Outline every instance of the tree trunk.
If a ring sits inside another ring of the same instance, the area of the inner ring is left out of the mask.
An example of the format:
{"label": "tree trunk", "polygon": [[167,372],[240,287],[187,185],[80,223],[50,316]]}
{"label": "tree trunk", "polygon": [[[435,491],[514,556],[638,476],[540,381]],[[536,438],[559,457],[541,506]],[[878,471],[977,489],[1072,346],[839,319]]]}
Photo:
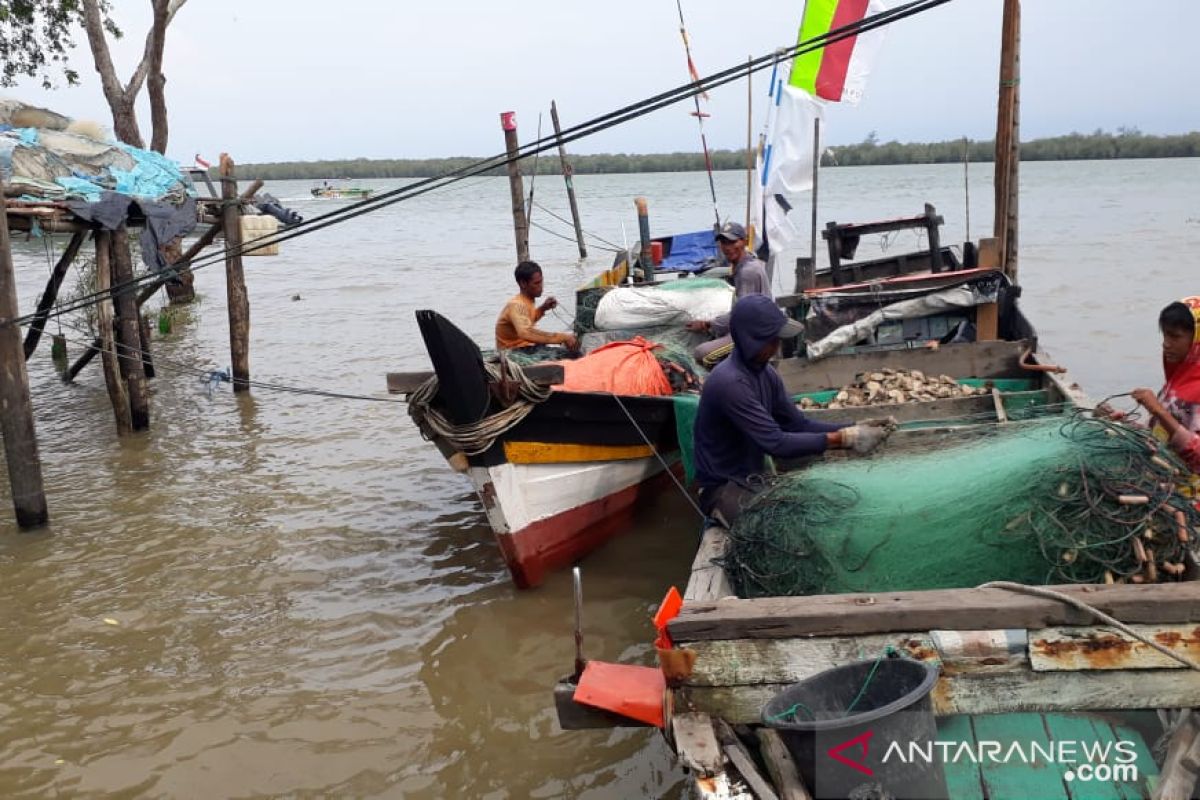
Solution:
{"label": "tree trunk", "polygon": [[148,42],[150,55],[147,86],[151,109],[151,122],[152,126],[151,149],[161,154],[165,154],[168,140],[168,123],[165,92],[166,79],[162,72],[163,57],[166,31],[169,21],[168,0],[153,0],[153,20]]}

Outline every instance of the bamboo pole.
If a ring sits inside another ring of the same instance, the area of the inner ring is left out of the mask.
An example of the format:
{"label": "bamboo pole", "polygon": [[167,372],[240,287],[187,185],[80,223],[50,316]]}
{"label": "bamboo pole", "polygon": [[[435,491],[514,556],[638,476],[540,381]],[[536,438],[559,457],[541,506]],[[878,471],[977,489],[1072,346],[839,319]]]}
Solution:
{"label": "bamboo pole", "polygon": [[815,288],[815,278],[817,254],[818,205],[819,171],[821,157],[820,136],[821,120],[817,116],[814,120],[813,133],[813,149],[811,215],[810,254],[808,264],[804,271],[802,282],[804,290]]}
{"label": "bamboo pole", "polygon": [[587,253],[573,183],[573,168],[567,158],[565,147],[561,139],[561,131],[556,104],[552,99],[551,110],[551,117],[558,145],[562,172],[564,179],[579,252],[581,258],[587,258]]}
{"label": "bamboo pole", "polygon": [[48,510],[45,495],[27,372],[19,327],[14,320],[19,316],[16,283],[9,234],[7,209],[2,185],[0,185],[0,429],[3,439],[16,520],[20,528],[31,528],[43,525],[48,521]]}
{"label": "bamboo pole", "polygon": [[85,232],[75,232],[62,255],[54,267],[38,305],[35,315],[24,340],[24,357],[27,361],[37,347],[44,330],[50,309],[56,299],[64,278],[80,249],[86,237]]}
{"label": "bamboo pole", "polygon": [[759,237],[757,232],[752,231],[751,224],[753,185],[755,166],[755,156],[753,144],[752,121],[753,110],[752,93],[752,55],[748,58],[747,77],[747,151],[746,204],[745,227],[751,237],[751,247],[756,249],[759,242]]}
{"label": "bamboo pole", "polygon": [[240,251],[242,244],[235,164],[226,152],[220,155],[220,171],[222,188],[223,210],[222,214],[226,251],[225,257],[233,388],[235,392],[249,390],[249,348],[250,310]]}
{"label": "bamboo pole", "polygon": [[528,242],[528,224],[524,203],[523,183],[517,155],[519,147],[515,112],[502,112],[500,116],[508,159],[507,167],[512,201],[512,211],[517,257],[518,262],[528,261],[530,257]]}
{"label": "bamboo pole", "polygon": [[112,286],[122,288],[114,289],[113,298],[116,314],[116,352],[121,373],[127,384],[131,418],[133,430],[146,430],[150,425],[149,392],[141,354],[142,348],[139,319],[134,287],[128,285],[133,279],[133,269],[126,226],[121,225],[112,234]]}
{"label": "bamboo pole", "polygon": [[[101,296],[97,306],[97,324],[105,381],[119,436],[133,431],[132,415],[125,383],[122,379],[114,341],[113,304],[109,290],[112,284],[112,268],[113,234],[106,230],[98,230],[95,239],[95,264],[96,292]],[[87,358],[86,354],[80,360],[80,369]]]}
{"label": "bamboo pole", "polygon": [[997,239],[1000,268],[1009,273],[1010,230],[1013,210],[1011,206],[1015,172],[1012,162],[1015,152],[1014,143],[1017,102],[1017,53],[1019,37],[1019,0],[1005,0],[1003,14],[1001,58],[1000,67],[994,173],[995,202],[993,236]]}

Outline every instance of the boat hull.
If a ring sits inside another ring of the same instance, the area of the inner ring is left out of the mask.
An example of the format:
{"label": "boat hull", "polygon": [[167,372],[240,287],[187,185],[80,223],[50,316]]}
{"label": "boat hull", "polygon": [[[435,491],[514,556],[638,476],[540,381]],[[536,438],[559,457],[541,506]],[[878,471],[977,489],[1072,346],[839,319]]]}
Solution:
{"label": "boat hull", "polygon": [[[471,467],[469,472],[514,583],[521,589],[539,586],[547,573],[571,565],[628,528],[637,505],[671,487],[670,475],[656,456],[632,459],[586,462],[523,464],[505,463],[488,467]],[[682,470],[676,453],[665,459],[673,470]]]}

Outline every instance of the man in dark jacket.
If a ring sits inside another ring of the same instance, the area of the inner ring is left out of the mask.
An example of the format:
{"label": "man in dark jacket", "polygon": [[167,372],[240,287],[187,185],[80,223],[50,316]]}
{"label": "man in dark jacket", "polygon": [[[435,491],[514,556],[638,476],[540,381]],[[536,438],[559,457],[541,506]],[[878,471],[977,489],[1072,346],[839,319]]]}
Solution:
{"label": "man in dark jacket", "polygon": [[830,448],[849,448],[863,454],[874,450],[890,434],[890,427],[884,419],[859,425],[821,422],[807,418],[790,399],[778,374],[769,362],[778,351],[780,339],[797,335],[801,330],[800,324],[784,315],[770,297],[751,294],[736,301],[730,317],[733,353],[713,370],[705,382],[694,427],[696,479],[699,488],[701,509],[731,527],[745,501],[760,487],[765,455],[789,458],[819,454]]}

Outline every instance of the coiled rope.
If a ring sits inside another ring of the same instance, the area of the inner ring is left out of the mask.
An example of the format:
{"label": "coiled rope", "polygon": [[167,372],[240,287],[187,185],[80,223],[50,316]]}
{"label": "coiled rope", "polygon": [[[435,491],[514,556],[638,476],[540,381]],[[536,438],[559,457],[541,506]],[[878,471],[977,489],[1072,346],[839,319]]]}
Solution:
{"label": "coiled rope", "polygon": [[505,408],[478,421],[462,425],[455,424],[431,404],[438,393],[439,383],[435,374],[408,396],[408,412],[426,439],[431,438],[430,433],[444,439],[466,455],[478,455],[489,449],[498,437],[520,423],[537,405],[550,397],[552,388],[538,384],[526,375],[520,366],[503,354],[498,363],[485,363],[484,367],[493,382],[511,381],[516,383],[518,391],[516,399]]}

